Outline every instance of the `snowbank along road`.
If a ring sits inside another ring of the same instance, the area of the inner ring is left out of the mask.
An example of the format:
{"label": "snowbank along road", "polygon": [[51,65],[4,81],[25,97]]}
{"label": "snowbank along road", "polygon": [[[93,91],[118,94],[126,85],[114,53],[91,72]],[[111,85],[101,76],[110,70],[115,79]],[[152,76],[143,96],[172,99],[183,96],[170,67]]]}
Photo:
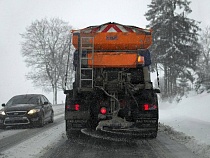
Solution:
{"label": "snowbank along road", "polygon": [[138,158],[140,157],[147,158],[196,158],[201,156],[196,155],[188,149],[182,144],[178,143],[176,140],[172,140],[166,133],[167,128],[162,125],[160,125],[158,136],[156,139],[141,139],[129,141],[118,141],[106,139],[97,138],[93,137],[83,134],[73,137],[68,141],[65,134],[64,113],[64,105],[54,105],[55,116],[55,120],[53,124],[48,124],[41,128],[23,128],[15,129],[10,127],[5,130],[0,130],[0,158],[38,158],[36,157],[45,158],[59,158],[63,157],[80,158],[111,158],[109,157],[118,158]]}

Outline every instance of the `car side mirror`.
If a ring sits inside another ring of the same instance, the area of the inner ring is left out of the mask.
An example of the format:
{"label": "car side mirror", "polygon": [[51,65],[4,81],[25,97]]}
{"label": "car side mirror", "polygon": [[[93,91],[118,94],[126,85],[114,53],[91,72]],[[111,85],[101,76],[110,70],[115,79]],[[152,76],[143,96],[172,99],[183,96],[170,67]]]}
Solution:
{"label": "car side mirror", "polygon": [[3,102],[2,107],[5,107],[5,103],[4,104]]}
{"label": "car side mirror", "polygon": [[44,105],[47,105],[48,103],[49,102],[44,102]]}
{"label": "car side mirror", "polygon": [[160,93],[160,89],[154,89],[155,94],[156,93]]}

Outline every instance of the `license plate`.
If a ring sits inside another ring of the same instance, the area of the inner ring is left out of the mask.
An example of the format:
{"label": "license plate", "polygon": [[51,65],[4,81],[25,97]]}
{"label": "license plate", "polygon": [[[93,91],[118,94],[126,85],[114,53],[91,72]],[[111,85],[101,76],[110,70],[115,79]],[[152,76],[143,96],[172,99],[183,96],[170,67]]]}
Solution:
{"label": "license plate", "polygon": [[75,128],[82,128],[82,124],[78,123],[74,123],[71,125]]}
{"label": "license plate", "polygon": [[86,120],[69,120],[69,122],[74,123],[86,123]]}
{"label": "license plate", "polygon": [[8,117],[9,120],[22,120],[24,118],[20,117]]}

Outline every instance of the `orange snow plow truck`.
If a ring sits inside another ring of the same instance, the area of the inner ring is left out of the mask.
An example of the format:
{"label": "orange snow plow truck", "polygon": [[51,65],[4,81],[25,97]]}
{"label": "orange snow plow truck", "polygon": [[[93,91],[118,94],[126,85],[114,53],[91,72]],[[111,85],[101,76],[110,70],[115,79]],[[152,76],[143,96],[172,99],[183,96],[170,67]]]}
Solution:
{"label": "orange snow plow truck", "polygon": [[148,135],[154,138],[157,136],[158,126],[158,104],[157,93],[160,93],[159,89],[154,89],[150,77],[149,67],[151,63],[150,53],[148,49],[152,42],[152,30],[110,22],[101,25],[93,26],[78,30],[72,30],[72,43],[75,49],[73,53],[73,65],[75,72],[75,80],[73,83],[73,89],[63,91],[66,95],[65,108],[66,133],[68,138],[70,138],[72,134],[87,128],[94,130],[112,133],[118,133],[131,135],[135,132],[135,135]]}

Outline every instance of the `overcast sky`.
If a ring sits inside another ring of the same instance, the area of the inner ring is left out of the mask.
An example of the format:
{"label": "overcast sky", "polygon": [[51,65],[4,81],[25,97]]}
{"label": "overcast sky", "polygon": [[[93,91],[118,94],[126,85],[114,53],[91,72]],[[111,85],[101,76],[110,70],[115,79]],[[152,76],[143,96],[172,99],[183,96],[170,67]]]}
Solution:
{"label": "overcast sky", "polygon": [[[44,93],[52,102],[52,94],[45,93],[40,89],[34,87],[30,81],[27,81],[25,76],[30,69],[26,67],[24,60],[21,54],[21,40],[20,33],[25,33],[25,28],[37,19],[57,17],[66,21],[75,28],[81,28],[93,25],[97,25],[108,22],[115,22],[130,25],[135,25],[141,27],[145,27],[148,23],[143,15],[148,11],[147,5],[150,4],[151,0],[0,0],[0,76],[0,104],[8,101],[13,96],[18,94],[33,93]],[[193,0],[190,6],[193,11],[189,16],[189,17],[201,22],[200,28],[203,28],[210,24],[209,16],[210,4],[210,0]],[[60,103],[65,100],[64,96],[61,92],[58,99]]]}

